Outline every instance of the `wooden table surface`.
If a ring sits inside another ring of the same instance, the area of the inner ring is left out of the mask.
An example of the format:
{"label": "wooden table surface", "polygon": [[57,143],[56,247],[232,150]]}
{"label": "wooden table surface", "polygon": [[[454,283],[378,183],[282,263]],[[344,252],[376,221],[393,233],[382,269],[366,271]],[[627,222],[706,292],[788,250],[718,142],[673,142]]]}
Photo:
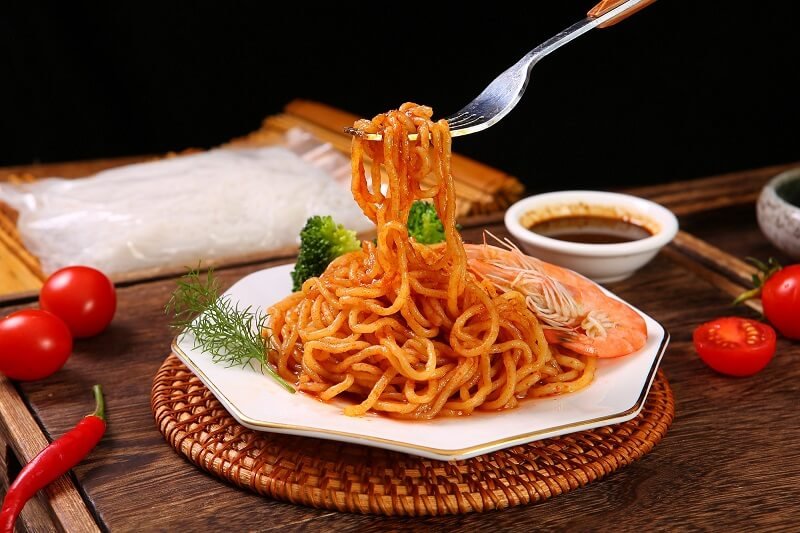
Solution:
{"label": "wooden table surface", "polygon": [[[755,316],[748,308],[731,309],[729,292],[736,274],[720,275],[713,263],[704,267],[672,245],[632,278],[608,287],[665,325],[673,338],[661,365],[674,390],[677,417],[665,439],[648,455],[605,479],[540,504],[487,513],[434,518],[394,518],[336,513],[266,499],[226,484],[194,467],[171,449],[156,429],[150,407],[152,378],[167,354],[172,336],[162,309],[174,285],[174,279],[146,280],[119,287],[118,313],[110,329],[95,339],[76,341],[73,355],[63,369],[46,380],[15,385],[0,377],[0,408],[3,436],[12,445],[5,459],[13,476],[15,455],[25,462],[34,451],[36,425],[50,439],[62,434],[91,409],[90,385],[101,382],[106,390],[109,428],[101,443],[71,475],[27,507],[22,526],[37,531],[59,527],[67,530],[154,531],[197,530],[261,531],[307,529],[370,531],[431,529],[528,531],[534,528],[551,530],[654,529],[732,530],[797,529],[800,494],[800,428],[796,406],[800,393],[800,344],[780,339],[775,359],[759,375],[741,379],[723,377],[705,367],[692,349],[691,332],[699,323],[728,314]],[[737,257],[779,255],[764,239],[756,226],[750,183],[745,200],[719,204],[717,192],[708,196],[708,210],[694,204],[681,218],[681,227]],[[714,184],[713,180],[638,189],[639,194],[661,198]],[[499,217],[465,221],[465,240],[478,241],[484,228],[505,236]],[[287,260],[223,268],[217,272],[226,287],[247,273]],[[0,315],[36,304],[31,296],[6,299]],[[29,411],[36,424],[24,428]],[[80,514],[81,499],[92,514]]]}

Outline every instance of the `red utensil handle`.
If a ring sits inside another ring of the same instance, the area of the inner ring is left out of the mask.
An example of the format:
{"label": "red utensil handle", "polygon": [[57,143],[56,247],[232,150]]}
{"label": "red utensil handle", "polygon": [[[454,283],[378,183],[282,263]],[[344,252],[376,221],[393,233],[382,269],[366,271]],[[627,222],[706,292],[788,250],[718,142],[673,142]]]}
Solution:
{"label": "red utensil handle", "polygon": [[[642,9],[655,2],[657,0],[646,0],[642,2],[597,26],[600,28],[604,28],[609,27],[627,18]],[[591,18],[597,18],[601,16],[624,3],[626,0],[602,0],[586,14]]]}

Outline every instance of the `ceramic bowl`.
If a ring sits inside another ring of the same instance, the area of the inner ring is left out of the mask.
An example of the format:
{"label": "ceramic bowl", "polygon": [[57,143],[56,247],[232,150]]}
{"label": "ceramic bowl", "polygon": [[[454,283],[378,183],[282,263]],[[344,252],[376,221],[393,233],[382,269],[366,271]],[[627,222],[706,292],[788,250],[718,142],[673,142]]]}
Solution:
{"label": "ceramic bowl", "polygon": [[757,218],[761,230],[772,243],[783,252],[795,259],[800,259],[800,194],[800,167],[780,174],[771,180],[762,190],[757,203]]}
{"label": "ceramic bowl", "polygon": [[[673,239],[678,230],[678,223],[674,214],[665,208],[651,201],[625,194],[583,190],[546,193],[528,197],[511,206],[505,214],[505,224],[508,230],[520,243],[526,253],[544,260],[573,270],[601,283],[619,281],[628,277],[651,260],[659,250]],[[522,219],[540,215],[542,219],[591,214],[601,214],[635,222],[648,229],[651,236],[634,241],[609,244],[597,244],[570,242],[548,237],[532,231],[523,224]]]}

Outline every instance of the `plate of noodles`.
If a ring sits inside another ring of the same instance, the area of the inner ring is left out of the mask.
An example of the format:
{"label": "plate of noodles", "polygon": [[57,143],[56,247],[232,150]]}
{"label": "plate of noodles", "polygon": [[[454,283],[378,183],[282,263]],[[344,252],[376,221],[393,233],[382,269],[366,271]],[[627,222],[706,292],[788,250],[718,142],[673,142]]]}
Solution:
{"label": "plate of noodles", "polygon": [[[262,334],[269,339],[266,357],[271,369],[298,391],[293,395],[259,368],[223,366],[197,346],[190,333],[177,336],[172,349],[241,424],[252,429],[363,444],[441,460],[463,459],[540,439],[626,421],[640,413],[670,336],[658,322],[579,274],[523,254],[511,241],[487,237],[482,244],[464,243],[455,223],[455,194],[450,168],[450,135],[446,121],[433,122],[430,108],[406,103],[398,109],[354,124],[361,132],[382,134],[379,141],[355,137],[352,151],[354,199],[376,226],[377,238],[334,259],[320,275],[307,278],[298,291],[292,292],[292,265],[282,265],[253,273],[236,282],[224,296],[241,308],[263,309],[270,317]],[[432,201],[443,227],[444,242],[426,245],[409,236],[406,224],[413,201]]]}
{"label": "plate of noodles", "polygon": [[[343,409],[354,403],[341,399],[324,402],[309,394],[289,394],[276,382],[256,369],[224,366],[213,362],[209,355],[194,349],[192,339],[187,336],[176,341],[172,349],[203,382],[238,422],[251,429],[337,440],[385,448],[430,458],[448,460],[463,459],[535,440],[626,421],[636,416],[642,408],[668,339],[663,328],[651,318],[642,314],[648,329],[647,343],[638,352],[621,358],[599,359],[592,383],[579,391],[561,395],[524,399],[514,408],[490,411],[478,411],[466,416],[439,416],[429,420],[404,420],[370,412],[361,416],[346,416]],[[241,305],[262,306],[291,294],[290,264],[253,273],[233,285],[226,293]]]}

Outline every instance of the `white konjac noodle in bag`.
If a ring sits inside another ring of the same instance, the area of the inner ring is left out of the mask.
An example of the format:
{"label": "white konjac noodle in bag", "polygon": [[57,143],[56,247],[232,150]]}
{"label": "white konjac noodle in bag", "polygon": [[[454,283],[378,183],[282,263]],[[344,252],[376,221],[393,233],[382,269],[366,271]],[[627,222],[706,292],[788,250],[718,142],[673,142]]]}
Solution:
{"label": "white konjac noodle in bag", "polygon": [[76,179],[49,178],[25,185],[0,184],[0,198],[19,211],[18,227],[25,246],[40,259],[44,272],[49,273],[64,266],[79,264],[93,266],[109,274],[116,274],[160,266],[195,266],[198,261],[235,256],[290,247],[299,243],[299,233],[308,217],[315,215],[331,215],[335,221],[357,231],[367,231],[373,227],[352,199],[348,180],[336,179],[286,148],[271,147],[245,150],[222,149],[108,170],[88,178]]}

